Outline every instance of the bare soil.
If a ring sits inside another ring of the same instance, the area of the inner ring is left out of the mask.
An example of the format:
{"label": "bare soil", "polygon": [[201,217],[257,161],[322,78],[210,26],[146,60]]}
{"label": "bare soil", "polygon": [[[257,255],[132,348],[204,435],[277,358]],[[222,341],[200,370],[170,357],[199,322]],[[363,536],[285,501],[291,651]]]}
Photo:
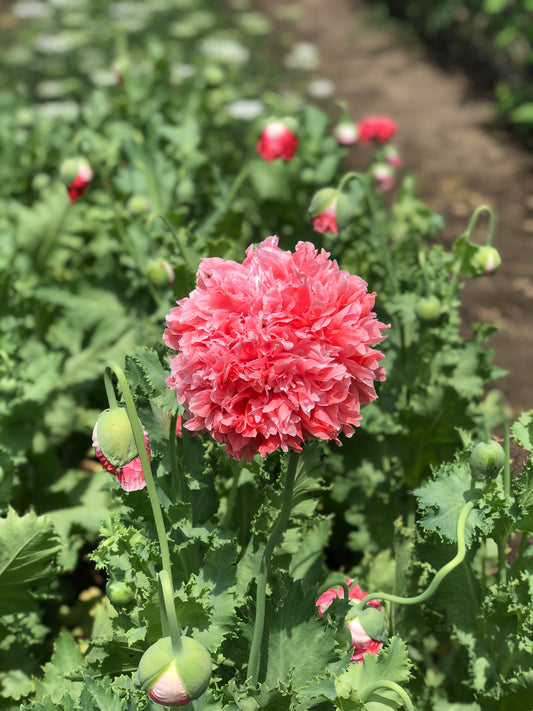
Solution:
{"label": "bare soil", "polygon": [[[379,28],[368,22],[368,4],[358,0],[299,0],[300,18],[290,25],[277,20],[279,8],[288,6],[283,0],[256,0],[255,5],[272,18],[281,44],[294,40],[312,42],[319,48],[321,61],[319,75],[334,81],[337,89],[333,98],[346,101],[354,121],[368,114],[388,115],[398,121],[400,129],[396,142],[404,159],[404,171],[417,175],[417,195],[445,218],[446,227],[438,239],[448,244],[465,230],[473,210],[483,203],[491,206],[497,214],[497,232],[494,243],[502,257],[502,265],[495,275],[468,281],[463,292],[465,322],[485,321],[498,327],[498,332],[490,337],[489,344],[495,351],[494,363],[509,370],[509,375],[495,383],[517,412],[533,409],[533,155],[513,141],[509,135],[494,128],[494,104],[476,92],[471,80],[459,70],[446,70],[437,65],[424,48],[389,29]],[[474,240],[483,240],[486,222],[481,219]]]}

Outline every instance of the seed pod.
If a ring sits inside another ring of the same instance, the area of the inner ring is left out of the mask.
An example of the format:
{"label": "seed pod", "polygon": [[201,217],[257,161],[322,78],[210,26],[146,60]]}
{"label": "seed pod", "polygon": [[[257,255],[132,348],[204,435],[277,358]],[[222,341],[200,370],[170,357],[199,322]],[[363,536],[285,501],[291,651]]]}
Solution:
{"label": "seed pod", "polygon": [[108,580],[106,587],[106,594],[111,603],[116,607],[124,607],[130,604],[134,598],[134,591],[130,584],[123,581],[115,580]]}

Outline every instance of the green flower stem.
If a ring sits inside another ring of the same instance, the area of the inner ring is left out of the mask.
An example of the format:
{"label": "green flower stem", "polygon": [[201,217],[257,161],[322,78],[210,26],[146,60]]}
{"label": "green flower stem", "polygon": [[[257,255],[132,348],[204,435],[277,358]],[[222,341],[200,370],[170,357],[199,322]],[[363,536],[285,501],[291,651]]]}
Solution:
{"label": "green flower stem", "polygon": [[272,528],[264,550],[257,579],[256,602],[256,611],[247,671],[248,678],[254,686],[257,684],[258,678],[261,646],[264,627],[266,598],[266,590],[269,568],[273,553],[287,526],[292,508],[292,501],[298,458],[298,454],[291,450],[289,454],[284,479],[282,483],[283,500],[280,511]]}
{"label": "green flower stem", "polygon": [[489,217],[487,240],[486,244],[491,247],[496,225],[494,211],[487,205],[481,205],[474,211],[471,217],[466,230],[465,235],[469,240],[472,231],[473,231],[482,212],[487,212]]}
{"label": "green flower stem", "polygon": [[367,702],[374,692],[381,688],[385,688],[393,690],[402,700],[407,711],[414,711],[414,708],[410,699],[410,698],[403,688],[398,684],[389,680],[380,680],[375,682],[368,687],[366,687],[361,699],[363,703]]}
{"label": "green flower stem", "polygon": [[[503,484],[504,495],[510,498],[511,491],[510,468],[510,447],[509,424],[507,419],[504,424],[504,453]],[[513,529],[506,531],[501,539],[497,541],[498,553],[498,577],[499,583],[504,585],[507,580],[507,563],[506,556],[507,540]]]}
{"label": "green flower stem", "polygon": [[178,416],[177,412],[171,416],[169,430],[169,451],[171,470],[176,486],[176,495],[178,500],[188,502],[189,500],[189,490],[187,482],[185,478],[183,469],[180,465],[178,456],[176,436],[176,428]]}
{"label": "green flower stem", "polygon": [[167,571],[163,570],[158,573],[158,584],[163,637],[170,636],[171,640],[172,651],[174,655],[178,654],[182,648],[181,633],[174,603],[174,596],[171,579],[169,577]]}
{"label": "green flower stem", "polygon": [[172,578],[170,556],[166,532],[149,459],[147,454],[140,423],[136,411],[132,395],[124,373],[120,367],[114,366],[112,369],[116,376],[122,392],[127,411],[142,467],[152,508],[157,533],[160,547],[162,566],[167,575],[172,586]]}
{"label": "green flower stem", "polygon": [[438,571],[426,590],[416,596],[406,598],[382,592],[372,593],[367,594],[357,605],[358,610],[363,610],[366,605],[370,600],[377,599],[405,605],[412,605],[421,603],[428,599],[437,589],[444,578],[464,560],[466,554],[465,533],[465,527],[468,514],[475,505],[475,501],[469,501],[464,506],[461,511],[458,521],[457,528],[457,552],[453,559],[446,564]]}
{"label": "green flower stem", "polygon": [[115,409],[118,407],[118,403],[109,373],[107,369],[104,372],[104,384],[108,401],[111,409]]}

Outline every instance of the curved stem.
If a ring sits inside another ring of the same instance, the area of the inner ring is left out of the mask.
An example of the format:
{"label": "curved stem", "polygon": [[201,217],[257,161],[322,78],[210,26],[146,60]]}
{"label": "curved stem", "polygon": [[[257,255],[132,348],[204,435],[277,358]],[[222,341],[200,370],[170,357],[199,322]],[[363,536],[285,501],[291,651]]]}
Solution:
{"label": "curved stem", "polygon": [[158,585],[163,636],[171,636],[172,654],[176,654],[181,651],[182,647],[181,633],[174,603],[174,595],[171,581],[166,570],[161,570],[158,575]]}
{"label": "curved stem", "polygon": [[256,602],[256,614],[255,618],[248,664],[248,677],[253,685],[257,684],[259,668],[261,646],[264,627],[266,599],[266,589],[270,562],[274,551],[286,528],[292,507],[292,499],[298,459],[298,454],[291,450],[288,457],[287,467],[282,485],[283,497],[282,506],[274,524],[264,550],[257,579]]}
{"label": "curved stem", "polygon": [[409,696],[401,686],[394,682],[389,680],[381,680],[375,682],[365,689],[364,698],[360,698],[364,704],[378,688],[387,688],[393,690],[402,700],[407,711],[415,711]]}
{"label": "curved stem", "polygon": [[357,605],[358,609],[363,610],[369,600],[378,599],[405,605],[412,605],[421,603],[428,599],[437,589],[444,578],[464,560],[466,554],[465,533],[465,527],[468,514],[475,505],[475,501],[469,501],[464,506],[461,511],[458,521],[457,528],[457,552],[453,559],[446,564],[438,571],[426,590],[416,596],[406,598],[382,592],[372,593],[367,594]]}
{"label": "curved stem", "polygon": [[149,459],[147,453],[143,435],[131,392],[123,371],[120,367],[114,365],[113,370],[116,376],[123,394],[124,400],[142,467],[143,473],[145,478],[153,514],[160,547],[162,564],[163,568],[167,573],[172,585],[172,578],[170,556],[166,532]]}
{"label": "curved stem", "polygon": [[489,247],[492,243],[495,229],[495,218],[494,211],[487,205],[481,205],[474,211],[471,217],[466,230],[465,234],[469,240],[470,239],[470,235],[475,227],[482,212],[487,212],[489,217],[488,233],[487,238],[487,244]]}

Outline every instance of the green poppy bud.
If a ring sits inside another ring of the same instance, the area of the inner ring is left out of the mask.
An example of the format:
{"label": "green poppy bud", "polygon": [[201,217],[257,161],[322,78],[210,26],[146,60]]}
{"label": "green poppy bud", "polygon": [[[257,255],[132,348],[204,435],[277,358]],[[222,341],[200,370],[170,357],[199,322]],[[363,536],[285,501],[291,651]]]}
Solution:
{"label": "green poppy bud", "polygon": [[138,454],[129,418],[126,409],[117,407],[103,411],[98,420],[96,427],[96,433],[98,446],[102,453],[109,463],[116,467],[122,467],[134,459]]}
{"label": "green poppy bud", "polygon": [[416,313],[420,320],[425,321],[435,321],[440,316],[441,310],[441,304],[438,298],[433,295],[420,298],[416,305]]}
{"label": "green poppy bud", "polygon": [[490,477],[495,477],[503,467],[505,460],[505,453],[502,447],[498,442],[492,440],[489,442],[482,442],[477,444],[472,451],[470,458],[470,466],[473,476],[478,480],[483,481]]}
{"label": "green poppy bud", "polygon": [[173,706],[182,706],[200,697],[206,690],[211,677],[212,669],[210,654],[204,646],[192,638],[181,637],[181,649],[174,655],[170,637],[163,637],[146,650],[141,659],[134,680],[135,686],[147,692],[152,700],[162,705]]}
{"label": "green poppy bud", "polygon": [[109,580],[106,586],[106,594],[111,603],[116,607],[124,607],[130,604],[134,598],[134,591],[130,584],[123,581],[115,580]]}
{"label": "green poppy bud", "polygon": [[501,258],[498,252],[494,247],[488,246],[478,247],[476,252],[471,259],[471,263],[477,275],[492,275],[497,270],[501,263]]}

